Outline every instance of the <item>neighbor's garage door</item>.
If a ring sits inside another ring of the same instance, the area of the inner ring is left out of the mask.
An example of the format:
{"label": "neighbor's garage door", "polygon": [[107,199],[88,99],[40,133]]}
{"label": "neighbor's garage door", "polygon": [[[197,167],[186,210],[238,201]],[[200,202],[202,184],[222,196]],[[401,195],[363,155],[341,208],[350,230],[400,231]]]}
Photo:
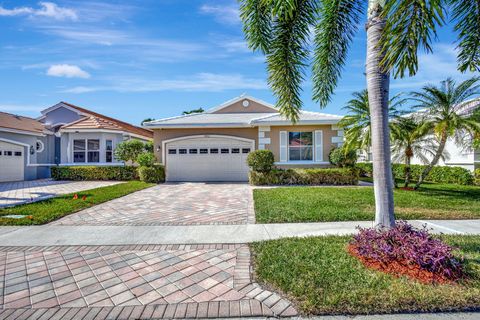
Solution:
{"label": "neighbor's garage door", "polygon": [[166,167],[167,181],[248,181],[248,169],[246,162],[247,154],[253,149],[253,142],[241,140],[231,137],[196,137],[173,141],[166,144]]}
{"label": "neighbor's garage door", "polygon": [[24,180],[24,147],[18,145],[0,141],[0,182]]}

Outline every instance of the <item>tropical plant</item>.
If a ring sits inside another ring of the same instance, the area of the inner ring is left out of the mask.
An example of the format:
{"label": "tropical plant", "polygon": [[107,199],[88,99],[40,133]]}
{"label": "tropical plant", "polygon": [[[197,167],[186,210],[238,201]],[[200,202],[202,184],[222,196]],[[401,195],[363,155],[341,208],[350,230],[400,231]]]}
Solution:
{"label": "tropical plant", "polygon": [[[465,106],[472,103],[468,100],[473,96],[480,94],[480,77],[474,77],[458,84],[453,79],[449,78],[441,82],[440,86],[430,85],[424,86],[421,91],[412,93],[412,98],[416,103],[415,107],[421,109],[420,114],[422,114],[425,122],[425,125],[438,141],[438,146],[432,159],[421,175],[414,188],[418,189],[434,166],[438,163],[442,156],[448,139],[452,138],[457,145],[463,148],[471,148],[475,139],[480,133],[480,124],[475,112],[469,111],[465,112]],[[478,104],[475,108],[479,108]]]}
{"label": "tropical plant", "polygon": [[145,144],[139,140],[135,139],[130,139],[132,140],[127,140],[122,142],[117,145],[114,152],[115,154],[115,158],[128,163],[129,161],[132,165],[136,161],[139,155],[145,151]]}
{"label": "tropical plant", "polygon": [[391,70],[397,76],[414,75],[418,68],[418,49],[421,48],[428,52],[432,51],[430,44],[437,34],[435,29],[445,22],[446,6],[450,6],[451,20],[458,35],[458,58],[460,70],[480,70],[480,2],[473,0],[285,0],[240,0],[240,14],[247,42],[251,50],[260,51],[266,56],[269,84],[275,96],[281,113],[293,121],[297,121],[302,106],[301,93],[302,83],[305,79],[305,71],[313,47],[312,71],[313,97],[323,107],[329,102],[345,64],[348,50],[363,17],[367,15],[366,31],[367,35],[366,76],[372,120],[372,150],[374,161],[374,182],[377,225],[390,227],[394,225],[394,214],[388,116],[389,79]]}
{"label": "tropical plant", "polygon": [[[406,117],[397,117],[392,121],[390,126],[391,130],[392,148],[392,158],[394,163],[405,163],[404,187],[408,187],[411,179],[411,161],[413,157],[418,158],[421,162],[426,163],[434,156],[438,147],[438,141],[430,136],[428,136],[428,127],[421,117],[410,116]],[[445,159],[445,151],[442,155],[442,159]]]}
{"label": "tropical plant", "polygon": [[201,108],[193,109],[188,111],[184,111],[183,110],[182,115],[185,115],[197,113],[203,113],[205,110],[204,109],[200,107]]}
{"label": "tropical plant", "polygon": [[[368,98],[368,94],[367,90],[363,90],[361,91],[352,93],[353,97],[342,109],[347,111],[347,115],[342,118],[337,125],[345,130],[345,146],[351,149],[356,149],[369,152],[371,145],[371,119]],[[407,101],[399,94],[393,97],[389,100],[388,117],[391,119],[400,114],[400,107]]]}
{"label": "tropical plant", "polygon": [[346,167],[354,167],[356,163],[357,159],[357,151],[356,149],[352,149],[344,145],[344,146],[338,148],[334,148],[330,151],[329,155],[329,159],[330,163],[336,166],[341,168]]}
{"label": "tropical plant", "polygon": [[156,159],[154,154],[149,152],[143,152],[137,156],[136,162],[141,166],[152,167],[155,163]]}

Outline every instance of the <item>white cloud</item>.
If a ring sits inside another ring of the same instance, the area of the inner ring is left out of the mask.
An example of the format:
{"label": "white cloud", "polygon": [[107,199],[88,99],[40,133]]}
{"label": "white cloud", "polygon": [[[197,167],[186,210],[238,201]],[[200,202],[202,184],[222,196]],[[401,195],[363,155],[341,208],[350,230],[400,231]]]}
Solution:
{"label": "white cloud", "polygon": [[200,12],[204,14],[208,14],[213,16],[218,22],[231,25],[233,24],[237,24],[241,22],[239,14],[238,5],[234,4],[227,4],[223,5],[215,4],[203,4],[200,8]]}
{"label": "white cloud", "polygon": [[199,73],[191,76],[187,76],[173,80],[160,80],[140,78],[114,77],[110,79],[110,84],[102,86],[94,86],[90,87],[80,86],[75,87],[61,91],[67,93],[83,93],[99,91],[136,92],[180,91],[184,91],[219,92],[229,90],[263,90],[268,89],[266,82],[262,79],[254,78],[248,78],[240,74],[225,74],[203,73]]}
{"label": "white cloud", "polygon": [[68,8],[60,7],[56,4],[52,2],[39,2],[40,8],[35,9],[31,7],[18,7],[11,9],[7,9],[0,6],[0,16],[13,16],[26,15],[40,17],[44,17],[51,18],[57,20],[77,20],[78,17],[75,10]]}
{"label": "white cloud", "polygon": [[49,67],[47,71],[47,75],[52,76],[58,77],[77,78],[89,78],[90,74],[83,70],[79,67],[75,65],[63,64],[56,64],[58,65],[53,65]]}

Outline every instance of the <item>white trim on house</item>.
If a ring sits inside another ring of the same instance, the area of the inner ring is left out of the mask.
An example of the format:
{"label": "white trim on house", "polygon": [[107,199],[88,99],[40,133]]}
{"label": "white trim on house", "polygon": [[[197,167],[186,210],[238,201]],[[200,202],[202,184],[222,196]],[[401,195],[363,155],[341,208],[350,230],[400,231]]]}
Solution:
{"label": "white trim on house", "polygon": [[84,116],[88,116],[91,115],[80,111],[75,108],[71,107],[67,105],[62,102],[60,102],[56,104],[55,105],[41,111],[42,115],[35,120],[40,120],[44,118],[46,114],[52,111],[62,107],[74,112],[80,115]]}
{"label": "white trim on house", "polygon": [[312,161],[303,161],[299,160],[301,161],[290,161],[282,162],[282,161],[273,163],[276,165],[314,165],[316,164],[327,165],[331,163],[327,161],[318,161],[320,162]]}
{"label": "white trim on house", "polygon": [[164,165],[166,158],[166,144],[169,143],[177,141],[193,139],[204,138],[224,138],[242,141],[251,143],[251,151],[255,150],[255,140],[246,138],[228,135],[208,134],[204,134],[200,135],[191,135],[174,138],[162,141],[162,160],[161,165]]}
{"label": "white trim on house", "polygon": [[39,133],[28,131],[20,130],[16,129],[12,129],[8,128],[0,127],[0,132],[4,132],[20,134],[36,136],[43,137],[45,137],[47,133]]}
{"label": "white trim on house", "polygon": [[313,132],[314,156],[314,161],[315,163],[319,163],[323,161],[323,131],[321,130],[316,130]]}
{"label": "white trim on house", "polygon": [[98,129],[61,129],[57,132],[64,133],[104,133],[121,134],[124,136],[132,137],[137,138],[148,141],[152,140],[151,139],[151,138],[144,136],[128,132],[129,131],[118,130]]}

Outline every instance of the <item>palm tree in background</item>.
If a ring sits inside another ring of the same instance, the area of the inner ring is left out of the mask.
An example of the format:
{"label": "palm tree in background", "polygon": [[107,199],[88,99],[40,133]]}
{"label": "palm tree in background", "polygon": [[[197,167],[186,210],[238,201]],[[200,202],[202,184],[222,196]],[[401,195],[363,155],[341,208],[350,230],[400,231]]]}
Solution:
{"label": "palm tree in background", "polygon": [[[436,28],[445,22],[446,6],[452,12],[450,16],[458,36],[458,58],[460,71],[480,69],[480,2],[475,0],[255,0],[240,0],[240,13],[249,47],[262,52],[266,57],[269,84],[276,98],[280,112],[294,122],[299,119],[299,113],[302,107],[301,88],[311,51],[313,51],[312,67],[313,99],[323,107],[329,102],[345,64],[348,50],[363,17],[367,16],[366,28],[367,38],[366,67],[366,78],[371,119],[374,187],[376,210],[375,221],[378,226],[391,227],[395,224],[394,214],[388,116],[389,80],[391,71],[395,76],[414,75],[418,69],[418,48],[431,52],[431,40],[436,37]],[[313,30],[313,45],[310,41]]]}
{"label": "palm tree in background", "polygon": [[472,148],[475,140],[480,134],[480,124],[478,114],[479,104],[474,101],[468,101],[474,96],[480,94],[480,77],[474,77],[458,84],[451,78],[441,82],[440,86],[430,85],[423,87],[421,91],[412,93],[412,99],[417,103],[415,107],[420,108],[424,118],[425,124],[438,141],[438,147],[428,166],[424,170],[414,188],[418,189],[434,166],[438,163],[444,152],[448,138],[453,138],[455,143],[462,148]]}
{"label": "palm tree in background", "polygon": [[[392,121],[390,126],[391,130],[392,152],[392,159],[394,163],[405,163],[405,177],[404,186],[408,188],[411,178],[411,160],[415,157],[423,163],[428,163],[430,159],[434,156],[438,148],[438,141],[430,136],[428,134],[428,125],[419,117],[410,116],[406,117],[397,117]],[[446,156],[445,153],[440,157],[444,160]]]}
{"label": "palm tree in background", "polygon": [[[346,111],[347,115],[342,118],[338,125],[345,130],[345,147],[348,149],[360,150],[366,152],[370,152],[371,146],[371,121],[370,110],[368,100],[368,94],[367,90],[363,90],[361,91],[352,93],[353,97],[342,109]],[[389,103],[388,114],[389,120],[400,114],[400,107],[407,101],[399,94],[390,99]]]}

